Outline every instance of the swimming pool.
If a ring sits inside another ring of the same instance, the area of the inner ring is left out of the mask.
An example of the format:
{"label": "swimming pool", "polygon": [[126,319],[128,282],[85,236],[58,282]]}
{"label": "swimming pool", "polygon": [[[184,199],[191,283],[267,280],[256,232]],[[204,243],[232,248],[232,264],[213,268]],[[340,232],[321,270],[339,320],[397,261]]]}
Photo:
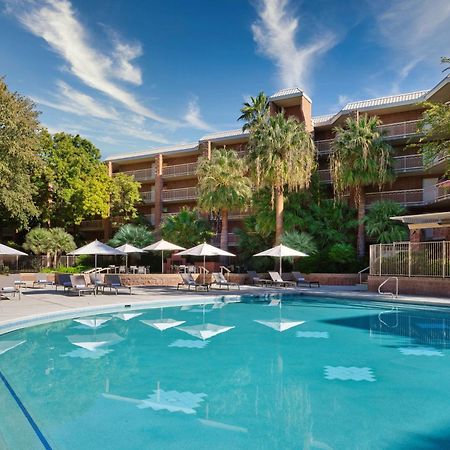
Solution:
{"label": "swimming pool", "polygon": [[402,305],[395,307],[381,303],[287,296],[280,306],[267,306],[267,299],[243,297],[241,302],[125,311],[62,321],[12,332],[0,337],[0,448],[23,449],[261,449],[370,449],[445,448],[450,438],[450,353],[448,349],[450,329],[450,310]]}

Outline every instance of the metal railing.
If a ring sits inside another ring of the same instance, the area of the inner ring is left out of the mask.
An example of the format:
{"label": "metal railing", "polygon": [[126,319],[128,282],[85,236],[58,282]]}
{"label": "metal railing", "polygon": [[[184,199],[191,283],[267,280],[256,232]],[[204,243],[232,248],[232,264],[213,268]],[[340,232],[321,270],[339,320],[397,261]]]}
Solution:
{"label": "metal railing", "polygon": [[238,220],[243,219],[247,217],[252,214],[252,211],[248,210],[242,211],[238,211],[234,210],[236,211],[230,211],[228,215],[228,219],[231,220]]}
{"label": "metal railing", "polygon": [[326,155],[331,153],[331,144],[333,141],[333,139],[329,139],[325,140],[319,140],[315,141],[315,144],[319,155]]}
{"label": "metal railing", "polygon": [[113,176],[118,175],[116,174],[120,173],[126,174],[133,177],[137,181],[144,181],[153,180],[155,177],[155,169],[153,168],[149,168],[147,169],[142,169],[127,171],[118,172],[113,174]]}
{"label": "metal railing", "polygon": [[385,276],[402,276],[411,277],[413,276],[450,278],[450,241],[441,241],[439,242],[403,242],[388,244],[376,244],[370,246],[370,275]]}
{"label": "metal railing", "polygon": [[405,121],[389,124],[384,124],[379,126],[378,128],[383,134],[386,139],[398,137],[407,137],[418,133],[418,126],[419,120],[413,120],[409,121]]}
{"label": "metal railing", "polygon": [[143,191],[145,192],[141,192],[141,195],[143,203],[147,203],[145,204],[151,203],[155,201],[155,192],[153,191]]}
{"label": "metal railing", "polygon": [[186,163],[174,165],[166,166],[162,168],[162,173],[163,177],[171,177],[192,176],[196,175],[197,169],[197,162],[190,163]]}
{"label": "metal railing", "polygon": [[[378,288],[378,293],[381,295],[390,295],[394,298],[398,298],[399,286],[399,281],[398,277],[394,276],[388,278],[381,283]],[[382,287],[386,284],[391,280],[395,280],[395,295],[393,292],[387,291],[382,291]]]}
{"label": "metal railing", "polygon": [[320,182],[325,183],[330,183],[332,182],[331,177],[331,173],[329,169],[321,169],[316,172],[318,173]]}
{"label": "metal railing", "polygon": [[361,269],[362,270],[358,271],[359,279],[359,284],[362,284],[362,274],[370,270],[370,266],[365,267],[367,268]]}
{"label": "metal railing", "polygon": [[196,187],[188,187],[186,188],[168,189],[162,191],[162,200],[165,201],[192,200],[198,198],[198,192]]}
{"label": "metal railing", "polygon": [[368,206],[376,201],[387,200],[393,201],[401,204],[405,206],[409,206],[424,205],[424,194],[423,196],[424,189],[410,189],[408,190],[385,191],[366,193],[366,202]]}
{"label": "metal railing", "polygon": [[424,169],[424,164],[422,155],[416,154],[411,155],[397,156],[394,159],[393,167],[396,173],[401,173],[412,172],[416,171],[420,171]]}

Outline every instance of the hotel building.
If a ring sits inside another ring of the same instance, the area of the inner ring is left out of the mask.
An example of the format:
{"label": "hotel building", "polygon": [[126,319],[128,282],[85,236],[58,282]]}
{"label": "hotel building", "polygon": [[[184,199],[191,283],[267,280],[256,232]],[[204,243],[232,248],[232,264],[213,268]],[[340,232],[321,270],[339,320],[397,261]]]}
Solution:
{"label": "hotel building", "polygon": [[[335,126],[342,126],[346,118],[359,113],[378,116],[382,122],[381,129],[386,139],[395,150],[394,166],[397,177],[395,181],[379,190],[376,186],[367,189],[367,207],[377,200],[392,200],[405,206],[410,214],[448,210],[450,203],[450,191],[442,177],[445,171],[446,160],[438,160],[430,167],[425,168],[421,155],[409,144],[420,139],[417,124],[424,110],[421,102],[450,102],[450,76],[447,76],[432,89],[348,103],[336,114],[314,117],[312,100],[298,88],[280,90],[269,98],[271,115],[283,110],[288,115],[297,117],[313,135],[317,147],[319,164],[318,175],[332,197],[331,179],[328,162]],[[142,202],[139,206],[139,213],[157,229],[166,215],[177,213],[184,206],[195,207],[197,200],[197,161],[200,156],[208,156],[215,147],[232,147],[241,155],[245,155],[249,135],[239,129],[204,135],[198,142],[113,155],[106,158],[111,177],[120,172],[130,174],[141,183]],[[89,237],[97,236],[107,238],[121,222],[120,217],[106,220],[94,220],[82,222],[81,229]],[[245,213],[236,211],[230,213],[230,230],[239,225]],[[425,239],[442,239],[442,231],[447,229],[428,230]],[[235,236],[230,232],[229,245],[236,245]]]}

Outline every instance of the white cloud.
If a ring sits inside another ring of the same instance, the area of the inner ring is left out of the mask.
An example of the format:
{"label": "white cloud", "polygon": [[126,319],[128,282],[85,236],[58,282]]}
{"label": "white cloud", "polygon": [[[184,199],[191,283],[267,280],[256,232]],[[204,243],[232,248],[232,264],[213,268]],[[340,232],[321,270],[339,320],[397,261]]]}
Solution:
{"label": "white cloud", "polygon": [[280,82],[281,87],[290,87],[297,86],[304,89],[307,84],[307,78],[317,57],[331,48],[336,44],[337,40],[331,32],[325,32],[307,44],[301,45],[297,44],[297,36],[299,25],[299,19],[291,15],[292,6],[288,0],[260,0],[257,5],[259,18],[252,26],[253,36],[261,53],[273,60],[279,70]]}
{"label": "white cloud", "polygon": [[136,84],[141,84],[141,73],[140,69],[132,65],[131,61],[140,55],[142,50],[138,44],[130,45],[117,42],[112,55],[105,54],[96,49],[91,45],[87,31],[79,21],[69,0],[46,0],[39,2],[32,0],[27,2],[11,1],[7,4],[9,12],[18,18],[24,27],[37,36],[45,40],[52,49],[67,62],[69,71],[88,86],[101,92],[121,103],[123,106],[137,114],[162,123],[170,123],[171,121],[162,117],[152,110],[140,103],[133,94],[124,89],[113,80],[118,78]]}
{"label": "white cloud", "polygon": [[54,97],[54,100],[45,99],[38,97],[32,97],[35,102],[42,105],[81,116],[87,116],[113,120],[118,118],[118,114],[116,110],[104,106],[98,101],[88,95],[74,89],[64,82],[60,80],[57,82],[58,92]]}
{"label": "white cloud", "polygon": [[199,99],[195,98],[190,101],[188,105],[188,109],[184,117],[184,119],[188,125],[198,129],[208,131],[212,129],[212,127],[204,121],[201,117],[200,109],[198,105],[198,100]]}
{"label": "white cloud", "polygon": [[450,2],[446,0],[432,0],[428,1],[418,0],[397,0],[395,1],[385,0],[376,3],[373,11],[376,17],[377,27],[376,38],[381,45],[391,49],[394,53],[394,63],[399,74],[393,85],[394,90],[412,71],[418,64],[438,64],[440,57],[448,54],[448,45],[450,41]]}

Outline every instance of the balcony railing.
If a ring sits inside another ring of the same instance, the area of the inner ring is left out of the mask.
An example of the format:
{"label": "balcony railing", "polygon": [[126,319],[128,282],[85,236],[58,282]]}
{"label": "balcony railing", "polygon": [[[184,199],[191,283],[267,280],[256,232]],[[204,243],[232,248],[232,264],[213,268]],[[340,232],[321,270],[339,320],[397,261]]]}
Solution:
{"label": "balcony railing", "polygon": [[190,200],[195,200],[198,196],[197,187],[189,187],[187,188],[168,189],[162,191],[162,200],[167,202],[167,201]]}
{"label": "balcony railing", "polygon": [[153,191],[143,191],[145,192],[141,192],[141,195],[143,203],[147,204],[152,203],[155,201],[155,192]]}
{"label": "balcony railing", "polygon": [[173,177],[192,176],[196,175],[197,169],[197,162],[193,162],[191,163],[187,163],[175,165],[167,166],[163,167],[162,171],[163,177]]}
{"label": "balcony railing", "polygon": [[112,175],[116,175],[119,173],[121,173],[134,177],[135,181],[146,181],[153,180],[155,177],[155,169],[153,168],[149,168],[147,169],[143,169],[128,171],[118,172]]}
{"label": "balcony railing", "polygon": [[241,220],[247,217],[252,214],[252,211],[248,210],[246,211],[230,211],[228,215],[228,219],[231,220]]}
{"label": "balcony railing", "polygon": [[394,157],[394,162],[393,166],[396,173],[404,173],[411,172],[420,171],[424,169],[424,165],[422,156],[417,154],[407,155]]}
{"label": "balcony railing", "polygon": [[419,120],[412,120],[410,121],[406,121],[389,124],[384,124],[378,127],[383,134],[386,139],[398,138],[408,137],[418,133],[417,127],[418,127]]}
{"label": "balcony railing", "polygon": [[325,183],[331,183],[331,174],[329,169],[321,169],[316,172],[318,173],[320,182]]}
{"label": "balcony railing", "polygon": [[[238,244],[238,236],[234,233],[228,233],[228,245],[231,246],[237,246]],[[212,245],[217,246],[217,247],[220,246],[220,234],[215,234],[217,235],[214,235],[211,241]]]}
{"label": "balcony railing", "polygon": [[333,139],[329,139],[325,140],[321,140],[315,141],[315,144],[319,155],[327,155],[331,153],[331,144],[333,141]]}
{"label": "balcony railing", "polygon": [[416,206],[424,204],[423,189],[411,189],[409,190],[405,190],[385,191],[369,193],[366,194],[366,202],[369,207],[373,203],[377,201],[387,200],[399,203],[405,206]]}

